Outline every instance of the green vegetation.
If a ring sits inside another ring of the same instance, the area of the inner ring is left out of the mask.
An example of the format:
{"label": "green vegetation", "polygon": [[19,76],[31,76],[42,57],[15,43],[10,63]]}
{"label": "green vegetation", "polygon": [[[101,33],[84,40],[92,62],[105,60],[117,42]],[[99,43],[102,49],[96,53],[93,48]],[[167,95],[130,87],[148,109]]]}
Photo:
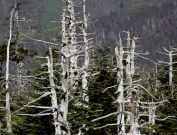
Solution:
{"label": "green vegetation", "polygon": [[[96,57],[94,55],[94,63],[92,73],[99,73],[89,79],[89,103],[83,102],[82,99],[77,92],[73,93],[75,97],[70,103],[69,107],[70,111],[68,118],[72,131],[71,129],[73,135],[78,133],[78,130],[81,126],[84,135],[115,135],[117,131],[115,126],[102,129],[94,130],[94,128],[105,125],[109,123],[116,123],[116,115],[96,122],[91,122],[93,119],[110,113],[116,111],[116,107],[115,103],[116,95],[115,96],[116,87],[105,91],[106,88],[115,84],[116,84],[116,73],[111,71],[115,67],[115,63],[114,59],[110,59],[109,49],[103,48],[98,48]],[[168,102],[164,103],[158,107],[156,113],[159,117],[157,118],[162,119],[168,116],[174,116],[171,118],[166,120],[160,121],[156,120],[156,125],[148,125],[144,128],[142,130],[143,133],[148,133],[153,131],[153,128],[160,135],[165,135],[171,133],[171,135],[177,133],[177,125],[176,118],[177,114],[176,101],[177,94],[176,81],[174,81],[174,97],[171,97],[171,92],[168,86],[168,74],[163,74],[169,69],[160,65],[158,74],[156,76],[154,72],[146,74],[150,74],[149,79],[145,75],[143,80],[145,80],[142,85],[145,87],[149,87],[152,94],[155,91],[155,87],[158,91],[153,95],[160,99],[168,99]],[[36,117],[24,116],[19,116],[14,114],[12,119],[13,123],[14,135],[24,134],[27,135],[37,135],[42,134],[53,135],[54,133],[53,121],[51,116]],[[44,87],[48,87],[49,84],[47,74],[41,75],[37,77],[47,78],[44,80],[36,80],[32,82],[33,88],[28,90],[22,91],[17,97],[17,95],[13,97],[13,103],[11,107],[12,112],[17,110],[30,101],[37,98],[40,95],[35,92],[42,92],[45,90],[40,86]],[[30,71],[29,70],[29,75],[37,75],[43,72],[47,71],[46,67],[38,67]],[[50,97],[46,97],[35,103],[35,105],[40,105],[51,106]],[[40,112],[42,110],[31,108],[27,108],[19,112],[23,113],[32,114]],[[60,70],[60,66],[55,66],[56,74],[56,83],[60,81],[60,74],[57,74]],[[153,78],[154,78],[158,75],[158,80],[160,84],[156,87]],[[141,99],[142,101],[148,98],[144,91],[141,95]],[[4,111],[1,111],[1,123],[4,125]],[[54,51],[54,57],[58,58],[58,54]],[[78,92],[81,91],[80,83],[79,81]],[[80,106],[76,105],[78,101],[83,105]],[[20,52],[25,52],[25,49],[20,49],[19,48]],[[62,93],[58,92],[58,97],[59,99]],[[4,93],[2,90],[1,97],[3,98]],[[4,133],[5,131],[5,127],[6,126],[2,126]],[[57,63],[59,59],[53,59]],[[174,74],[174,80],[177,76]],[[174,65],[175,70],[177,65]],[[144,120],[148,120],[145,117]],[[42,63],[46,61],[39,62]],[[38,63],[39,61],[35,62]],[[85,107],[88,106],[89,108]]]}

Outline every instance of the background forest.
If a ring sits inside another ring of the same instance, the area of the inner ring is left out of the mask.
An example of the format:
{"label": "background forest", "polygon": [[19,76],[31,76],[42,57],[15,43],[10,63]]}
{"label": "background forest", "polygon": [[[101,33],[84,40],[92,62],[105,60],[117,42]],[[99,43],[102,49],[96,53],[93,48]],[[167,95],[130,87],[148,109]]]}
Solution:
{"label": "background forest", "polygon": [[104,0],[68,0],[62,1],[52,0],[0,0],[2,6],[0,20],[0,67],[0,134],[5,135],[116,135],[173,135],[177,134],[177,67],[176,28],[177,14],[176,10],[177,4],[176,0],[125,0],[112,0],[108,1]]}

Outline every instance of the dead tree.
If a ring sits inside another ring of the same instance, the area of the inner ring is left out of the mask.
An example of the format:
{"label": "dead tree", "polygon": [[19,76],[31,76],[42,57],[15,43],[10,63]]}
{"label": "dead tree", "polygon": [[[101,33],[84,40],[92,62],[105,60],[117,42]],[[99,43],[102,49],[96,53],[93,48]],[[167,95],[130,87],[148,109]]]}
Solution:
{"label": "dead tree", "polygon": [[77,53],[76,38],[76,23],[75,16],[76,12],[75,14],[74,4],[73,0],[68,0],[64,3],[66,3],[66,13],[67,13],[66,15],[68,16],[66,20],[65,18],[66,23],[68,23],[68,27],[67,28],[69,29],[66,29],[67,33],[67,42],[66,46],[68,46],[68,53],[69,53],[73,56],[69,58],[70,62],[70,67],[69,67],[70,72],[70,76],[69,80],[71,84],[72,85],[75,87],[74,85],[76,85],[77,77],[78,61],[78,57],[77,55],[73,55]]}
{"label": "dead tree", "polygon": [[82,82],[82,87],[84,91],[83,94],[83,99],[87,101],[88,103],[88,97],[86,93],[88,92],[88,79],[87,79],[89,75],[88,72],[89,64],[90,60],[89,55],[89,43],[87,31],[88,27],[88,19],[86,13],[86,0],[81,1],[83,2],[83,29],[82,27],[83,38],[85,49],[85,57],[83,69]]}
{"label": "dead tree", "polygon": [[5,76],[6,84],[5,88],[6,90],[6,110],[5,108],[6,112],[6,118],[7,128],[7,132],[11,134],[12,132],[11,114],[10,103],[11,98],[10,97],[9,80],[9,72],[10,56],[10,47],[13,34],[13,19],[15,11],[17,7],[18,3],[16,3],[11,12],[10,17],[9,32],[9,37],[7,46],[6,63],[6,78]]}
{"label": "dead tree", "polygon": [[[85,0],[83,2],[83,21],[77,21],[76,19],[75,6],[73,0],[66,0],[65,2],[65,6],[63,10],[62,19],[62,49],[61,47],[62,53],[61,63],[62,67],[62,81],[61,81],[63,93],[66,95],[64,95],[65,99],[61,99],[60,110],[63,114],[60,118],[67,124],[68,109],[69,99],[70,97],[74,98],[72,94],[73,91],[75,91],[78,84],[77,83],[78,80],[80,75],[83,74],[82,79],[82,83],[83,89],[87,89],[87,78],[88,74],[87,72],[89,64],[89,54],[88,52],[89,48],[88,44],[89,44],[87,37],[87,19],[85,5]],[[79,54],[80,55],[82,54],[85,53],[85,57],[84,66],[83,68],[79,68],[78,63]],[[82,34],[78,34],[78,33],[76,29],[78,24],[82,24]],[[81,35],[82,36],[83,34],[83,39],[84,41],[77,41],[77,37]],[[84,42],[84,47],[79,44],[80,42],[82,43]],[[68,135],[71,133],[69,132],[66,134]]]}
{"label": "dead tree", "polygon": [[[45,57],[38,57],[44,59],[48,60],[47,61],[47,64],[43,64],[43,66],[47,65],[48,70],[47,72],[39,73],[43,75],[48,74],[49,87],[42,87],[42,89],[46,89],[50,88],[50,90],[49,92],[45,92],[39,97],[29,102],[25,105],[19,109],[12,113],[15,115],[30,116],[35,117],[39,117],[52,115],[53,117],[54,124],[55,130],[55,135],[61,135],[65,134],[69,135],[70,133],[70,132],[67,120],[67,109],[69,108],[66,108],[68,103],[66,92],[64,91],[63,90],[65,90],[67,91],[66,79],[65,75],[63,76],[62,81],[63,81],[62,83],[63,85],[61,87],[55,84],[54,79],[53,59],[52,50],[50,46],[49,49],[49,56]],[[42,106],[32,105],[43,98],[48,97],[46,96],[50,96],[51,98],[51,106]],[[32,108],[41,109],[45,110],[36,114],[27,114],[19,113],[25,109],[26,108]],[[58,99],[56,89],[62,90],[60,93],[61,94],[63,94],[63,97],[60,104],[58,103]],[[37,77],[32,75],[33,76],[23,76],[25,77],[37,79],[42,79],[42,80],[46,79],[47,81],[47,78],[40,78],[38,74]],[[69,68],[68,69],[69,71]]]}
{"label": "dead tree", "polygon": [[[75,29],[73,25],[75,19],[73,17],[71,20],[71,18],[73,14],[71,16],[70,14],[73,13],[73,6],[71,1],[66,1],[66,6],[63,10],[62,19],[62,46],[61,50],[62,50],[61,64],[62,70],[62,77],[61,82],[63,94],[64,94],[60,104],[60,110],[59,119],[64,122],[67,126],[68,124],[67,118],[68,114],[69,96],[69,82],[74,85],[74,81],[71,79],[74,79],[74,75],[75,63],[74,59],[71,60],[71,52],[72,54],[76,51],[74,47],[73,48],[73,44],[75,41],[73,34],[75,34]],[[70,70],[72,73],[72,78],[70,78]],[[66,132],[65,134],[69,135],[70,134],[70,130],[67,131],[69,131],[68,134]],[[67,14],[70,19],[69,22],[68,21],[67,16]],[[72,63],[72,68],[70,68],[70,63]],[[67,28],[67,23],[68,23],[68,27]],[[72,47],[72,52],[71,50]],[[69,9],[69,13],[68,12]],[[71,80],[73,81],[70,81]]]}
{"label": "dead tree", "polygon": [[138,56],[142,58],[148,59],[143,56],[139,55],[143,53],[139,53],[135,52],[136,42],[137,38],[135,38],[131,39],[129,31],[128,34],[127,42],[127,46],[123,48],[122,41],[120,37],[119,38],[118,46],[115,48],[115,52],[117,63],[116,70],[117,68],[117,85],[108,87],[104,90],[108,90],[109,88],[118,87],[117,92],[116,90],[117,98],[115,102],[117,106],[117,111],[95,119],[91,121],[94,122],[102,119],[104,119],[113,115],[117,115],[117,123],[113,123],[104,125],[100,127],[94,128],[97,129],[101,129],[110,126],[118,126],[117,135],[140,135],[140,129],[141,127],[139,122],[141,118],[140,115],[141,117],[139,110],[140,106],[138,101],[140,100],[139,97],[140,90],[142,90],[149,94],[152,98],[156,99],[148,90],[141,85],[140,84],[141,80],[134,80],[135,71],[135,67],[134,63],[135,59],[135,56]]}
{"label": "dead tree", "polygon": [[49,77],[49,79],[51,91],[51,100],[53,112],[53,117],[55,129],[55,135],[60,135],[62,133],[61,130],[61,123],[59,123],[60,119],[59,118],[59,107],[57,99],[56,86],[54,80],[53,64],[53,59],[52,50],[50,46],[49,48],[49,56],[47,58],[48,64],[47,62]]}
{"label": "dead tree", "polygon": [[[145,111],[139,113],[140,116],[147,117],[148,119],[148,121],[141,124],[140,127],[140,128],[144,128],[145,126],[151,124],[149,125],[154,126],[156,123],[156,121],[161,121],[162,119],[162,121],[167,119],[174,118],[176,117],[172,116],[168,116],[164,118],[161,118],[161,116],[159,116],[156,114],[157,108],[158,107],[162,105],[164,105],[162,104],[169,101],[167,100],[163,100],[165,101],[153,102],[154,101],[150,102],[140,102],[142,101],[137,102],[141,105],[138,107],[142,108],[140,109]],[[152,131],[152,133],[155,133],[156,132],[154,128]]]}
{"label": "dead tree", "polygon": [[139,120],[137,104],[136,105],[137,98],[135,97],[135,93],[137,93],[137,87],[135,86],[133,86],[133,77],[135,73],[135,67],[134,63],[135,59],[135,46],[136,48],[135,38],[131,39],[129,30],[127,33],[127,47],[126,57],[125,61],[126,61],[125,69],[126,77],[126,81],[127,85],[126,86],[127,94],[128,106],[130,109],[130,115],[127,116],[127,123],[131,124],[130,125],[130,129],[129,133],[133,135],[140,135],[139,124],[138,122]]}
{"label": "dead tree", "polygon": [[171,47],[170,50],[168,50],[165,48],[163,48],[165,52],[166,53],[160,52],[158,53],[168,56],[169,60],[169,62],[161,61],[159,61],[159,63],[164,64],[168,66],[169,66],[169,72],[168,70],[169,76],[169,85],[171,92],[172,98],[173,96],[174,91],[173,88],[173,64],[176,64],[177,62],[174,62],[173,60],[173,56],[177,55],[177,50],[176,49]]}
{"label": "dead tree", "polygon": [[118,96],[116,101],[117,103],[117,111],[122,113],[118,114],[117,121],[118,124],[119,122],[118,129],[118,133],[126,134],[125,133],[125,115],[124,113],[125,105],[124,88],[123,84],[124,80],[123,73],[124,75],[123,71],[124,67],[123,66],[123,62],[124,52],[123,48],[122,41],[121,37],[119,37],[119,41],[117,47],[115,48],[115,52],[117,63],[117,79],[118,91],[117,89]]}

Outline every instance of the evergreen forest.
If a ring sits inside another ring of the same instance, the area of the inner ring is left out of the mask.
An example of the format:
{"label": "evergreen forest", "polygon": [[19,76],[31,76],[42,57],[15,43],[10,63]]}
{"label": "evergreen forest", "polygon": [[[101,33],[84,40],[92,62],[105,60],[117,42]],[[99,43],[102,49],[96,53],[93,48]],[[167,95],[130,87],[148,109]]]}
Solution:
{"label": "evergreen forest", "polygon": [[[0,50],[0,135],[177,135],[177,56],[176,35],[175,30],[159,27],[160,34],[155,36],[153,40],[149,41],[143,39],[142,35],[139,36],[141,29],[134,21],[146,17],[150,17],[153,13],[155,18],[160,14],[164,5],[154,1],[158,6],[158,8],[152,4],[150,0],[144,3],[133,0],[129,3],[129,7],[134,6],[133,10],[127,10],[119,13],[118,17],[121,21],[121,14],[125,15],[127,11],[133,17],[128,19],[126,23],[122,21],[118,27],[111,28],[117,31],[109,35],[109,28],[103,25],[107,33],[103,32],[101,27],[91,25],[97,20],[95,16],[91,14],[94,11],[89,12],[91,5],[99,8],[102,4],[105,12],[96,14],[100,17],[107,11],[103,3],[98,0],[99,4],[89,3],[88,0],[59,0],[39,2],[41,0],[31,1],[35,6],[31,10],[30,1],[24,0],[11,0],[7,15],[6,24],[1,23]],[[121,12],[127,3],[122,0],[112,1],[113,10],[117,5]],[[114,12],[110,12],[112,19],[102,17],[102,21],[107,25],[114,21]],[[165,41],[163,30],[171,37],[169,44],[164,46],[159,44]],[[164,4],[166,8],[176,7],[177,3],[172,0],[168,3]],[[163,20],[162,24],[175,25],[176,20],[174,16],[174,22]],[[151,42],[154,46],[157,42],[157,49],[143,47]],[[153,27],[153,31],[157,31],[152,20],[145,20]],[[55,21],[50,19],[57,16],[51,13],[55,11],[57,9],[58,15]],[[35,9],[40,16],[39,18],[32,17]],[[112,37],[117,37],[112,41],[106,41],[110,39],[105,37],[106,34]],[[144,36],[146,36],[150,33],[145,26],[142,28],[147,30]],[[135,29],[127,28],[129,22]],[[101,38],[95,33],[94,28],[102,36]],[[172,18],[170,10],[167,16]],[[36,25],[37,20],[41,22]],[[57,6],[56,2],[60,3]]]}

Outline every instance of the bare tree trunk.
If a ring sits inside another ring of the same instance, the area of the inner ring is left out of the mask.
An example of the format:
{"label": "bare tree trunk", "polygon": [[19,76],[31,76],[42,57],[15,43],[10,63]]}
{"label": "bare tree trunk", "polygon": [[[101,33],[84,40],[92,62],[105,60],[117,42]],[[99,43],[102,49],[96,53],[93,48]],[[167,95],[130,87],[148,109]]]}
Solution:
{"label": "bare tree trunk", "polygon": [[155,125],[155,114],[156,108],[154,104],[153,103],[153,102],[149,104],[148,113],[149,111],[149,124]]}
{"label": "bare tree trunk", "polygon": [[[65,57],[62,62],[62,70],[63,68],[62,77],[62,85],[63,95],[61,100],[60,111],[61,112],[60,115],[60,121],[61,119],[63,123],[64,122],[68,129],[67,130],[67,135],[71,135],[70,134],[69,128],[67,120],[68,110],[69,94],[69,83],[68,85],[69,81],[68,82],[69,78],[69,65],[70,59],[67,57]],[[66,45],[63,49],[63,53],[66,54],[69,54],[68,50],[69,52],[69,50],[67,46]],[[66,56],[68,55],[64,55]]]}
{"label": "bare tree trunk", "polygon": [[123,76],[123,57],[124,53],[122,43],[122,41],[120,37],[117,47],[115,49],[116,58],[117,62],[117,80],[118,88],[117,93],[119,93],[119,94],[116,101],[117,103],[117,111],[122,113],[118,114],[117,120],[118,126],[117,134],[119,135],[120,133],[123,134],[125,133],[125,120],[124,116],[125,117],[124,113],[125,109],[124,104],[125,100],[124,98],[124,94],[123,79],[124,79]]}
{"label": "bare tree trunk", "polygon": [[172,98],[173,96],[173,91],[174,93],[173,86],[173,64],[177,63],[175,62],[173,62],[173,56],[176,55],[177,55],[176,51],[177,51],[175,48],[171,48],[171,50],[167,50],[166,48],[163,48],[165,52],[166,53],[162,53],[163,55],[167,55],[169,59],[169,62],[161,61],[158,62],[165,64],[169,66],[169,85],[171,92]]}
{"label": "bare tree trunk", "polygon": [[68,23],[68,42],[69,52],[72,56],[70,58],[70,82],[74,89],[77,84],[77,79],[78,69],[77,64],[78,60],[77,62],[78,56],[73,54],[76,54],[77,50],[76,43],[76,24],[75,15],[74,4],[72,0],[67,0],[66,2],[67,6],[67,10],[69,18]]}
{"label": "bare tree trunk", "polygon": [[171,50],[169,53],[169,86],[171,90],[172,98],[173,96],[173,55]]}
{"label": "bare tree trunk", "polygon": [[135,65],[134,63],[135,59],[135,55],[134,57],[135,53],[135,49],[136,45],[135,40],[135,36],[134,39],[133,38],[132,43],[130,47],[130,67],[131,75],[134,75],[135,73]]}
{"label": "bare tree trunk", "polygon": [[53,69],[53,59],[52,50],[50,46],[49,49],[49,56],[47,57],[48,61],[48,69],[49,77],[51,92],[51,100],[53,112],[53,117],[55,129],[55,135],[61,135],[61,124],[59,122],[59,115],[58,117],[59,112],[59,108],[57,98],[57,94],[55,88],[54,78]]}
{"label": "bare tree trunk", "polygon": [[[127,49],[131,49],[130,48],[131,46],[131,42],[130,31],[125,32],[127,33]],[[129,50],[129,51],[130,51],[131,50]]]}
{"label": "bare tree trunk", "polygon": [[88,88],[88,79],[87,81],[88,73],[89,64],[90,60],[89,56],[88,43],[87,35],[88,37],[87,32],[88,22],[86,14],[86,0],[83,0],[83,35],[85,50],[85,57],[83,73],[82,80],[82,87],[84,91],[83,94],[83,99],[88,102],[89,101],[89,97],[87,96]]}
{"label": "bare tree trunk", "polygon": [[128,46],[126,60],[126,64],[125,68],[126,74],[127,92],[128,90],[127,95],[128,93],[127,98],[129,102],[130,112],[131,115],[128,116],[130,120],[130,134],[134,135],[138,135],[140,134],[139,125],[138,120],[139,122],[139,108],[137,106],[136,100],[137,102],[137,100],[133,93],[133,91],[137,93],[137,91],[135,91],[132,85],[133,81],[133,77],[135,73],[135,67],[134,63],[135,57],[134,58],[135,52],[135,45],[136,47],[135,40],[135,36],[133,39],[131,44],[130,32],[128,30],[127,46]]}
{"label": "bare tree trunk", "polygon": [[6,58],[7,56],[6,63],[6,79],[5,77],[6,81],[6,88],[5,86],[6,90],[6,115],[7,131],[8,133],[12,134],[12,130],[11,117],[10,101],[11,100],[10,97],[9,82],[9,71],[10,55],[10,48],[12,37],[13,21],[13,17],[15,10],[17,6],[17,2],[11,12],[10,21],[9,37],[7,47],[7,52],[6,56],[7,54]]}
{"label": "bare tree trunk", "polygon": [[63,45],[61,49],[63,54],[61,59],[62,71],[62,81],[61,79],[62,87],[62,97],[60,105],[59,121],[60,120],[65,125],[63,125],[66,129],[68,131],[61,131],[61,134],[65,134],[70,135],[70,131],[69,126],[67,120],[68,111],[69,95],[69,83],[70,71],[69,73],[70,65],[70,50],[69,41],[70,43],[68,36],[67,36],[68,34],[66,30],[66,15],[67,9],[65,10],[64,8],[62,16],[62,41]]}

